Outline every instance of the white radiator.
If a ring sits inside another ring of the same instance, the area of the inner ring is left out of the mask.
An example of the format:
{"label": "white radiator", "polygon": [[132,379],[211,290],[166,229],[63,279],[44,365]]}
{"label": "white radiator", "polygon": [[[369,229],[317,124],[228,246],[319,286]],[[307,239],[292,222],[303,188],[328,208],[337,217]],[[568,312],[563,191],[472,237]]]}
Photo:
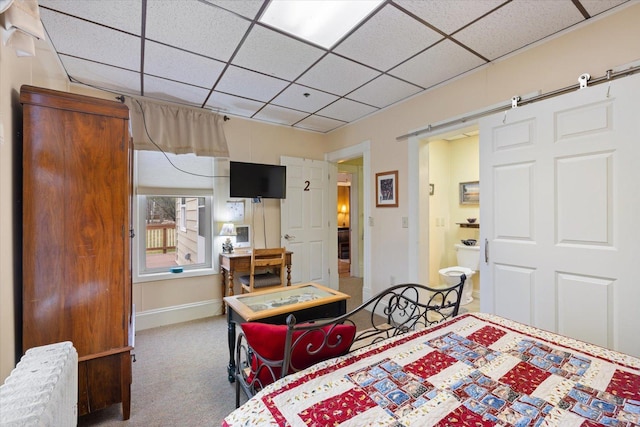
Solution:
{"label": "white radiator", "polygon": [[26,352],[10,375],[0,387],[0,427],[34,426],[64,427],[77,425],[78,375],[78,359],[77,352],[71,342],[67,341],[49,345],[31,348]]}

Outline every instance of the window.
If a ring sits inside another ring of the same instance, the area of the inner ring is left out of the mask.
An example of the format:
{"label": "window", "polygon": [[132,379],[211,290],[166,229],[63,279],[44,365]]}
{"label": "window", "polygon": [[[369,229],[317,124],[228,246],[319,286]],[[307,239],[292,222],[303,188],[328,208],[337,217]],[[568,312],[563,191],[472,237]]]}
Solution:
{"label": "window", "polygon": [[140,214],[139,233],[139,270],[140,274],[167,272],[173,267],[181,267],[185,270],[204,268],[211,268],[211,197],[193,196],[176,196],[138,195],[138,205]]}
{"label": "window", "polygon": [[136,226],[134,242],[134,268],[136,281],[156,280],[166,278],[176,278],[170,271],[175,267],[181,267],[184,272],[195,271],[191,274],[210,274],[213,267],[213,219],[212,215],[213,195],[213,158],[201,157],[189,154],[179,155],[147,151],[135,151],[136,200],[135,209]]}

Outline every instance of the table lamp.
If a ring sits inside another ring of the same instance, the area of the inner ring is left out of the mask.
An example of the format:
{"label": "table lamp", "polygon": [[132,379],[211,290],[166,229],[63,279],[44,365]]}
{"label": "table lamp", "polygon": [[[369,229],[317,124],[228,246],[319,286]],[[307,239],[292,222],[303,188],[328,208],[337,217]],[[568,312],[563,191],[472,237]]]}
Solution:
{"label": "table lamp", "polygon": [[340,214],[341,212],[343,216],[343,224],[342,222],[343,227],[346,226],[346,220],[345,222],[346,216],[347,208],[345,204],[343,204],[341,208]]}
{"label": "table lamp", "polygon": [[235,227],[233,223],[224,223],[222,227],[219,236],[226,236],[226,239],[222,246],[223,253],[233,253],[233,246],[231,240],[231,236],[236,236]]}

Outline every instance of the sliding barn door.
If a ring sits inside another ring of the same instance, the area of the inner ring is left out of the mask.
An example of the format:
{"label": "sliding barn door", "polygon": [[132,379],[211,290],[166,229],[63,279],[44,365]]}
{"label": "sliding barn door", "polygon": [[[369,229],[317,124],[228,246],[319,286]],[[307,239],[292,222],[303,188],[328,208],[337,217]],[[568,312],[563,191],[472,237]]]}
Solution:
{"label": "sliding barn door", "polygon": [[640,356],[640,281],[638,277],[640,231],[636,224],[640,210],[640,76],[633,76],[588,88],[485,118],[480,121],[481,242],[481,310],[496,314],[582,340]]}

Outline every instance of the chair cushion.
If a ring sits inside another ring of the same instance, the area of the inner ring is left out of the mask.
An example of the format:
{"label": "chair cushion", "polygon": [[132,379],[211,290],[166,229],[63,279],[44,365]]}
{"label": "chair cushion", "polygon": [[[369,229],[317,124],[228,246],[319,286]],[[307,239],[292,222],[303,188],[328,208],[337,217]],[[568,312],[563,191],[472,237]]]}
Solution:
{"label": "chair cushion", "polygon": [[[280,276],[269,272],[264,273],[256,274],[254,276],[254,288],[266,287],[280,285],[281,283]],[[240,276],[238,280],[245,285],[250,285],[250,278],[249,274],[244,276]]]}
{"label": "chair cushion", "polygon": [[[325,336],[333,325],[328,325],[322,328],[323,332],[319,330],[305,331],[295,331],[292,338],[292,344],[296,343],[291,356],[291,366],[298,370],[304,369],[314,364],[346,353],[352,344],[356,330],[355,326],[350,324],[339,324],[330,332],[327,343],[318,353],[308,354],[306,348],[317,349],[322,345]],[[274,361],[281,361],[284,357],[284,351],[287,329],[287,325],[274,325],[257,322],[249,322],[240,324],[250,347],[262,357]],[[263,386],[275,381],[267,369],[262,369],[259,373],[258,378]],[[255,355],[252,361],[252,372],[256,372],[261,365]],[[281,376],[281,368],[274,368],[275,380]],[[250,375],[247,380],[250,384],[253,379]],[[290,368],[288,374],[293,373],[294,369]],[[300,341],[296,342],[300,337]]]}

